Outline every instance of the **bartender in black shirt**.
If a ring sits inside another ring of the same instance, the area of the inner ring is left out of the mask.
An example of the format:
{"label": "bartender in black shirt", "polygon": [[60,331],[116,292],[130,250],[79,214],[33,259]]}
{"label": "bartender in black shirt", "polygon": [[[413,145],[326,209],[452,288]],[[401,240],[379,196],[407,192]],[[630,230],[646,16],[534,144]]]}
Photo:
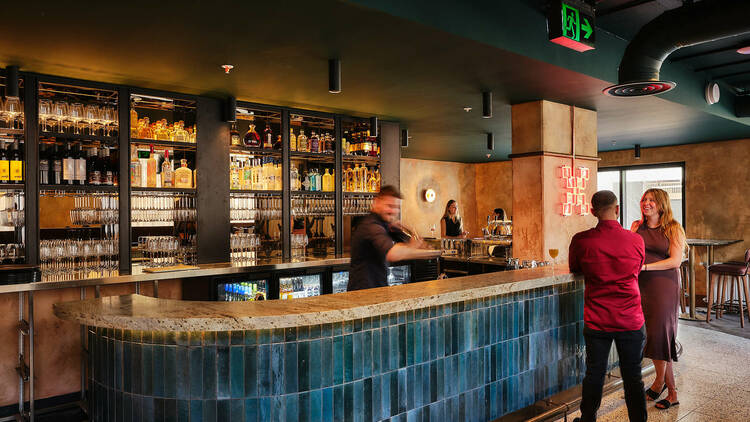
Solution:
{"label": "bartender in black shirt", "polygon": [[348,291],[387,286],[387,263],[396,262],[413,259],[424,259],[438,256],[441,251],[425,249],[421,249],[421,242],[413,238],[407,242],[395,242],[394,234],[400,232],[398,221],[402,196],[394,186],[383,186],[378,195],[374,198],[371,213],[360,220],[352,233],[351,250],[351,267],[347,289]]}

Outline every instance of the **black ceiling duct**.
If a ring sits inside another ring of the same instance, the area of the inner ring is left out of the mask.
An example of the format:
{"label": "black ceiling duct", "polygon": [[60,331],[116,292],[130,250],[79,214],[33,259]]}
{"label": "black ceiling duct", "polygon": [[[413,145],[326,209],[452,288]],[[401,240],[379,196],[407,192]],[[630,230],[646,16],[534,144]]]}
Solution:
{"label": "black ceiling duct", "polygon": [[619,66],[618,84],[605,89],[604,94],[619,97],[627,97],[659,94],[670,90],[676,86],[675,82],[660,80],[660,69],[664,60],[672,53],[678,49],[717,40],[750,32],[750,0],[705,0],[697,3],[688,3],[681,7],[667,11],[642,27],[627,47]]}

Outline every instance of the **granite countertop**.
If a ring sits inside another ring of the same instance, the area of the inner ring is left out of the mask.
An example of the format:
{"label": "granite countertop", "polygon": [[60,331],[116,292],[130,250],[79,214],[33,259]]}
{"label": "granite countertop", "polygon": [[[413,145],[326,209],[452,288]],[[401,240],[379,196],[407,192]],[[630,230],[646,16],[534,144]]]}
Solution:
{"label": "granite countertop", "polygon": [[545,267],[539,268],[500,272],[410,284],[285,301],[279,300],[255,302],[207,302],[161,299],[138,295],[117,296],[54,304],[54,313],[59,318],[91,326],[122,329],[173,331],[218,331],[283,328],[337,322],[481,298],[570,282],[582,277],[570,273],[566,267]]}

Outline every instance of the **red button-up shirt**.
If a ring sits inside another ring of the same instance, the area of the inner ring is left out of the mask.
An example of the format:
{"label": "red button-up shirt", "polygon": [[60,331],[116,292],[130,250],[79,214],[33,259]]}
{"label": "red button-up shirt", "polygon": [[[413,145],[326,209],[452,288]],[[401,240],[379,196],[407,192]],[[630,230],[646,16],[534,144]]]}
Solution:
{"label": "red button-up shirt", "polygon": [[576,234],[571,241],[569,252],[569,265],[572,272],[583,273],[585,278],[584,307],[584,322],[588,328],[601,331],[628,331],[640,329],[644,323],[638,283],[638,275],[645,258],[644,241],[640,236],[622,228],[616,220],[601,220],[596,227]]}

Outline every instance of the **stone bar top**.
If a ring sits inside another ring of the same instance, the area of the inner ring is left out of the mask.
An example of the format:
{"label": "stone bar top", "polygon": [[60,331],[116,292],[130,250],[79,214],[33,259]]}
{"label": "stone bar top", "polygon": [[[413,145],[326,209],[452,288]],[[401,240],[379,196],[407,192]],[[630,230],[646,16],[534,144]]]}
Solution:
{"label": "stone bar top", "polygon": [[286,300],[231,302],[186,301],[155,298],[133,294],[54,304],[54,312],[57,317],[90,326],[119,329],[169,331],[217,331],[273,329],[331,323],[483,298],[567,283],[581,279],[582,276],[571,274],[565,265],[491,273],[462,277],[415,283],[306,298]]}

